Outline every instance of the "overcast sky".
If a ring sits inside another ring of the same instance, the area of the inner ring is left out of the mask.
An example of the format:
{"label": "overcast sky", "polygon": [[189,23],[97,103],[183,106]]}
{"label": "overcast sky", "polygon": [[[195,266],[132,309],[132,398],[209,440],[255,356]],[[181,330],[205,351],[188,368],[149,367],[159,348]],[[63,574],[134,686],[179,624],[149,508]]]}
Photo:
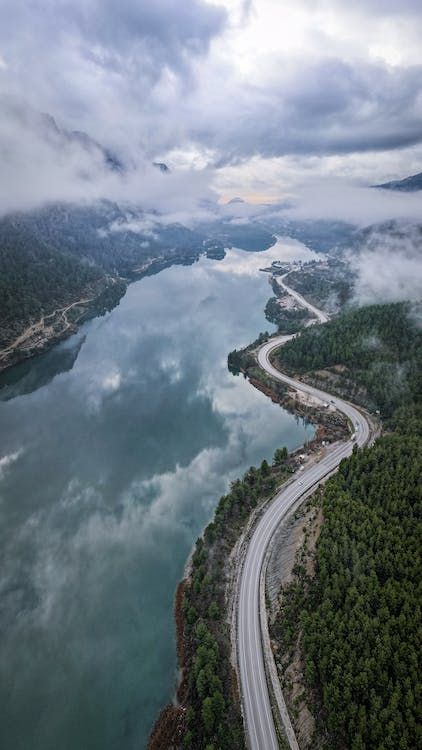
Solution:
{"label": "overcast sky", "polygon": [[52,114],[61,127],[85,131],[135,165],[163,159],[176,171],[191,167],[207,176],[205,181],[225,200],[238,194],[251,200],[278,200],[300,185],[339,179],[363,185],[422,171],[422,2],[416,0],[214,0],[45,0],[2,0],[0,11],[0,91],[3,115],[0,125],[0,152],[3,156],[3,189],[0,202],[24,184],[31,186],[43,170],[41,194],[71,182],[76,196],[82,185],[73,186],[75,174],[80,178],[79,154],[59,148],[59,160],[52,144],[25,122],[12,120],[10,102],[16,99],[35,110]]}

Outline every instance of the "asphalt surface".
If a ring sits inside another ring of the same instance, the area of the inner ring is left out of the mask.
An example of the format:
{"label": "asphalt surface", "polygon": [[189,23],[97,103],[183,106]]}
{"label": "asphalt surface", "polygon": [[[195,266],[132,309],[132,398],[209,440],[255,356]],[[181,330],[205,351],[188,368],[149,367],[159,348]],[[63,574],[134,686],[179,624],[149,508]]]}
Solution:
{"label": "asphalt surface", "polygon": [[284,282],[284,278],[289,274],[285,274],[277,279],[278,284],[291,296],[304,307],[305,307],[316,317],[319,322],[323,323],[329,321],[329,316],[323,311],[317,308],[306,300],[305,298],[296,291],[288,286]]}
{"label": "asphalt surface", "polygon": [[[350,419],[353,425],[354,435],[346,442],[331,444],[322,460],[299,473],[296,479],[280,490],[261,518],[255,529],[249,544],[241,574],[237,618],[237,636],[238,658],[242,701],[248,746],[252,750],[278,750],[279,746],[271,707],[264,664],[264,655],[261,635],[259,610],[260,604],[260,574],[268,545],[278,526],[294,507],[313,492],[318,482],[336,470],[342,459],[351,454],[355,443],[359,446],[366,444],[370,437],[370,426],[365,416],[349,403],[329,394],[286,376],[271,365],[269,358],[270,352],[291,338],[291,336],[280,336],[269,341],[259,349],[258,359],[260,366],[275,378],[336,408]],[[298,750],[298,744],[288,717],[283,721],[291,750]],[[301,303],[311,307],[302,297]]]}

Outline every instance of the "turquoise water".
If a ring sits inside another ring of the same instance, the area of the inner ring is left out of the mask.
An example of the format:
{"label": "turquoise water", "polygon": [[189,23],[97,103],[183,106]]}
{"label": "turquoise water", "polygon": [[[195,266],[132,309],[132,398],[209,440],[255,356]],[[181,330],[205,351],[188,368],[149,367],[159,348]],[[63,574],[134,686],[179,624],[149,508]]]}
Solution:
{"label": "turquoise water", "polygon": [[238,377],[230,376],[226,363],[228,351],[252,341],[261,330],[270,328],[262,311],[271,292],[267,276],[257,270],[284,253],[307,254],[299,245],[279,246],[261,254],[231,250],[224,261],[201,260],[191,267],[174,267],[131,285],[119,306],[108,315],[89,322],[75,336],[36,360],[23,364],[2,378],[7,384],[0,392],[0,511],[1,519],[0,640],[0,746],[8,750],[113,750],[143,748],[158,711],[174,692],[176,665],[172,608],[175,588],[191,548],[230,481],[282,445],[297,448],[312,431]]}

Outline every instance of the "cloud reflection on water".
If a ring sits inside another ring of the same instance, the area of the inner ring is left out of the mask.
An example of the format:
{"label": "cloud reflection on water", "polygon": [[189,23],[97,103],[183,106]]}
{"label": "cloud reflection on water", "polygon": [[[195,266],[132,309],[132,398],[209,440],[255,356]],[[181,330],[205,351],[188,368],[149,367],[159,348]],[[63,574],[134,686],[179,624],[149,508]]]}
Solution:
{"label": "cloud reflection on water", "polygon": [[[188,552],[231,480],[283,444],[295,448],[306,436],[305,427],[240,378],[228,374],[227,351],[253,339],[267,324],[262,311],[269,293],[267,277],[255,270],[281,254],[278,247],[261,254],[231,250],[223,262],[204,259],[189,268],[176,267],[132,285],[118,308],[104,318],[93,320],[84,327],[85,341],[71,370],[59,373],[34,392],[1,404],[0,437],[4,456],[26,449],[0,478],[2,522],[0,532],[2,555],[0,625],[5,633],[0,650],[0,697],[7,720],[0,728],[0,745],[21,750],[44,750],[52,746],[72,750],[89,742],[93,750],[142,747],[158,709],[171,695],[174,684],[175,657],[172,601]],[[43,364],[42,358],[33,362],[34,370]]]}

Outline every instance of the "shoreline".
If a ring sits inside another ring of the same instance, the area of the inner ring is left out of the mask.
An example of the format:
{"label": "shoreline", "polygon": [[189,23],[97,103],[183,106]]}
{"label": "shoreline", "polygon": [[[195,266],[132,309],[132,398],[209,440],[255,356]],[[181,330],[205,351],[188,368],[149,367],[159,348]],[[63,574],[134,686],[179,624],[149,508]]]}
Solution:
{"label": "shoreline", "polygon": [[[236,647],[232,640],[232,626],[235,610],[237,591],[237,583],[247,549],[247,542],[266,507],[278,491],[292,480],[303,465],[304,451],[307,463],[318,461],[326,440],[335,441],[349,433],[347,424],[336,411],[327,413],[322,405],[305,403],[299,398],[295,398],[292,391],[281,393],[241,371],[251,384],[284,409],[314,424],[316,429],[312,440],[299,446],[288,455],[289,465],[295,465],[291,476],[287,475],[270,496],[263,499],[249,515],[235,545],[230,552],[227,562],[225,596],[225,610],[221,618],[229,625],[231,683],[234,701],[241,713],[241,700],[236,665]],[[193,560],[195,549],[195,543],[185,563],[182,581],[178,583],[174,599],[174,614],[176,629],[176,645],[178,677],[172,702],[163,707],[153,725],[146,750],[168,750],[182,747],[178,744],[186,728],[186,715],[189,705],[183,705],[187,697],[186,687],[190,668],[185,629],[185,613],[183,609],[184,592],[192,582]],[[203,539],[206,535],[207,530],[214,522],[214,514],[198,538]]]}
{"label": "shoreline", "polygon": [[[307,466],[320,460],[327,444],[341,440],[350,434],[350,422],[335,409],[327,408],[328,404],[311,398],[299,391],[283,385],[272,377],[265,376],[259,368],[258,352],[263,342],[261,335],[257,341],[238,352],[230,353],[228,360],[229,371],[246,377],[252,385],[282,407],[317,426],[313,439],[288,455],[289,471],[294,476],[284,475],[269,496],[263,491],[255,509],[251,508],[241,528],[237,530],[237,538],[224,565],[224,609],[222,616],[228,632],[224,637],[231,676],[229,683],[230,702],[244,727],[244,712],[239,680],[237,646],[233,635],[237,627],[236,605],[241,572],[246,558],[247,543],[261,516],[275,495],[293,479],[296,472],[304,468],[302,461],[305,460]],[[184,576],[176,591],[174,610],[176,623],[177,655],[180,674],[173,702],[162,709],[154,724],[148,743],[148,750],[176,749],[181,747],[179,739],[186,731],[191,734],[186,717],[187,711],[193,711],[194,694],[189,695],[184,688],[188,681],[188,675],[194,659],[195,646],[190,642],[192,653],[188,655],[189,645],[185,643],[186,609],[179,591],[189,591],[195,572],[194,559],[195,545],[186,562]],[[200,537],[204,541],[208,530],[215,525],[219,504],[214,515]],[[208,547],[209,553],[214,556],[215,544]],[[174,701],[183,702],[185,698],[187,705],[176,705]],[[328,318],[322,312],[320,320]],[[276,467],[272,464],[270,471]]]}
{"label": "shoreline", "polygon": [[[34,358],[43,354],[62,341],[77,333],[81,325],[89,320],[103,315],[117,306],[127,290],[127,284],[125,280],[109,276],[93,296],[76,300],[43,316],[37,321],[29,325],[11,344],[0,350],[0,375],[26,360]],[[92,289],[86,291],[92,294]],[[67,316],[71,312],[71,319]]]}
{"label": "shoreline", "polygon": [[[222,253],[211,247],[186,256],[177,254],[152,258],[130,272],[129,276],[106,276],[98,283],[96,293],[88,299],[83,298],[66,304],[52,312],[42,316],[39,320],[29,323],[12,342],[0,350],[0,375],[27,360],[42,355],[56,345],[74,335],[85,322],[109,312],[117,306],[125,295],[129,285],[151,275],[155,275],[168,268],[179,265],[193,265],[203,256],[213,260],[222,260],[225,256],[225,249]],[[68,321],[67,312],[73,307],[77,315],[75,319]],[[85,292],[92,294],[92,288],[81,289],[81,295]],[[47,326],[45,321],[52,319]]]}

